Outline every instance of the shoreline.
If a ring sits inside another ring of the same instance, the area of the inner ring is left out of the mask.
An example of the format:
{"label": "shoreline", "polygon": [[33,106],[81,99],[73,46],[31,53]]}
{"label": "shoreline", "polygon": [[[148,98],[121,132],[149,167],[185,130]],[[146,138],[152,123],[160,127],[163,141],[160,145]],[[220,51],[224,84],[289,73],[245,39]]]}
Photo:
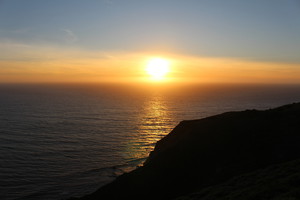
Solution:
{"label": "shoreline", "polygon": [[[286,163],[300,158],[300,120],[300,103],[295,103],[276,108],[265,110],[249,110],[233,112],[228,112],[197,120],[193,120],[183,121],[178,125],[166,136],[157,142],[154,150],[149,156],[144,165],[128,173],[122,175],[112,182],[102,187],[92,194],[79,198],[72,199],[89,200],[103,199],[111,200],[128,198],[129,199],[154,199],[174,199],[195,192],[200,191],[208,187],[213,187],[239,176],[282,163]],[[190,199],[187,197],[182,197],[182,199]]]}

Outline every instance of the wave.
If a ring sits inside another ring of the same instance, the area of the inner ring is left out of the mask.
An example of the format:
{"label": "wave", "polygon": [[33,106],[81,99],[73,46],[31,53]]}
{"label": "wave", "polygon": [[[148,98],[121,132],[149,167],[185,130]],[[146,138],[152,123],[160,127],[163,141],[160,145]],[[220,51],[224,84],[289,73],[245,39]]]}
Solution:
{"label": "wave", "polygon": [[[30,191],[25,191],[23,196],[19,198],[7,198],[7,200],[23,200],[46,199],[67,199],[71,197],[77,197],[85,195],[93,192],[100,187],[114,180],[118,176],[122,174],[127,173],[140,166],[141,166],[147,157],[142,157],[144,158],[139,158],[130,160],[122,164],[105,167],[90,169],[85,171],[65,174],[61,175],[56,178],[63,178],[66,180],[73,180],[71,184],[64,184],[65,188],[62,192],[61,188],[54,183],[47,187],[40,187],[35,188]],[[92,179],[95,181],[91,182],[91,180]]]}

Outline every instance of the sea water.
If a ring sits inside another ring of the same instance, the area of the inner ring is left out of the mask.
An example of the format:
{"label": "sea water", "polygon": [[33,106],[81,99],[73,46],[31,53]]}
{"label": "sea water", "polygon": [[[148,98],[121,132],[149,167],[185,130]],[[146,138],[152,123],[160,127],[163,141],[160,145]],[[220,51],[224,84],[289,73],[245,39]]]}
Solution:
{"label": "sea water", "polygon": [[158,140],[167,134],[182,120],[197,119],[229,111],[238,111],[248,109],[267,109],[282,105],[300,101],[300,85],[191,85],[161,85],[157,84],[140,86],[129,84],[24,84],[0,84],[0,200],[27,200],[34,199],[53,200],[66,199],[72,196],[76,197],[91,193],[101,186],[113,180],[116,176],[134,169],[137,165],[141,165]]}

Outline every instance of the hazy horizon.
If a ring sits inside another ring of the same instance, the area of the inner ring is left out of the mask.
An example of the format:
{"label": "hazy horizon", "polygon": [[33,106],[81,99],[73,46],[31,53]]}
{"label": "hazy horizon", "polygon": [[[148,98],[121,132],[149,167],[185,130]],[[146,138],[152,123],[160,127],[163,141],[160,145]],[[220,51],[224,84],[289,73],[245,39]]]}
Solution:
{"label": "hazy horizon", "polygon": [[[101,83],[108,82],[124,83],[129,82],[140,84],[151,82],[162,82],[183,83],[187,82],[204,83],[300,83],[300,3],[294,0],[280,1],[281,0],[245,1],[230,0],[226,1],[217,0],[209,1],[182,0],[144,1],[130,0],[126,1],[114,0],[90,0],[86,1],[68,0],[59,1],[17,0],[1,0],[0,5],[0,83],[60,82],[71,83],[97,82]],[[148,61],[154,58],[161,58],[169,62],[169,72],[158,81],[153,81],[145,71]]]}
{"label": "hazy horizon", "polygon": [[[2,200],[65,199],[87,195],[113,180],[120,175],[140,167],[154,149],[161,149],[165,143],[156,143],[173,130],[182,121],[207,118],[218,114],[245,110],[266,110],[300,101],[300,0],[294,0],[79,0],[0,0],[0,164],[0,191]],[[170,147],[180,145],[174,152],[183,152],[187,143],[188,151],[198,156],[196,162],[188,155],[181,161],[209,169],[202,164],[201,155],[206,159],[208,153],[199,151],[207,148],[215,156],[214,146],[221,145],[220,152],[233,144],[231,131],[238,131],[237,137],[246,142],[250,139],[249,147],[262,141],[251,133],[258,130],[269,138],[268,127],[278,122],[278,128],[288,133],[296,127],[287,123],[291,116],[286,114],[287,119],[280,121],[284,115],[279,112],[272,116],[263,114],[258,117],[251,114],[256,112],[245,112],[247,123],[230,117],[217,124],[216,135],[211,135],[208,128],[215,126],[204,119],[204,131],[195,132],[189,129],[182,134],[202,136],[209,140],[206,146],[202,141],[196,145],[197,139],[190,146],[181,134],[171,138]],[[236,169],[236,160],[243,157],[244,151],[236,151],[230,147],[228,160],[210,158],[212,177],[223,179],[219,174],[229,174]],[[180,164],[178,171],[174,164],[175,181],[167,179],[162,181],[159,191],[167,184],[172,192],[182,184],[200,182],[194,178],[195,173],[202,176],[198,171],[191,171],[188,166],[189,175]],[[151,184],[164,173],[159,167],[146,175],[151,175],[151,180],[140,180]],[[277,140],[266,142],[276,149]],[[289,140],[283,140],[279,148],[287,146]],[[250,162],[242,161],[248,167],[254,154],[245,152],[251,157]],[[169,170],[168,162],[168,158],[161,167]],[[156,185],[150,185],[142,188],[152,190]],[[157,156],[159,165],[163,157]],[[250,127],[253,121],[258,128]],[[245,139],[241,137],[247,128]],[[164,154],[170,150],[162,148]],[[239,166],[237,172],[243,172]],[[178,157],[172,154],[171,159]],[[174,188],[171,182],[176,183]]]}

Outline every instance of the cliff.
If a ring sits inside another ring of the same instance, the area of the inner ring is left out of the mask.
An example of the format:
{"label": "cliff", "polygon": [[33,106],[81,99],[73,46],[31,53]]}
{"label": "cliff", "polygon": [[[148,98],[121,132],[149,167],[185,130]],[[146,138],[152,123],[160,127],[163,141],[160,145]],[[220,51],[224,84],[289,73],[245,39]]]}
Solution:
{"label": "cliff", "polygon": [[265,168],[261,169],[232,178],[225,182],[205,188],[187,195],[175,199],[178,200],[217,200],[221,199],[232,200],[263,200],[261,199],[268,200],[272,199],[277,200],[296,200],[300,199],[300,158],[292,161],[271,165]]}
{"label": "cliff", "polygon": [[[241,175],[246,174],[291,161],[295,160],[300,158],[300,103],[297,103],[263,111],[253,110],[249,110],[238,112],[230,112],[198,120],[184,121],[178,125],[165,137],[157,143],[155,148],[143,166],[129,173],[120,176],[114,181],[101,188],[92,194],[81,198],[83,200],[92,200],[99,199],[103,200],[136,199],[174,199],[180,196],[187,195],[181,199],[189,199],[188,194],[195,192],[199,194],[206,188],[211,188],[207,191],[213,192],[213,186],[218,187],[236,177],[244,177]],[[193,199],[200,199],[195,194]]]}

